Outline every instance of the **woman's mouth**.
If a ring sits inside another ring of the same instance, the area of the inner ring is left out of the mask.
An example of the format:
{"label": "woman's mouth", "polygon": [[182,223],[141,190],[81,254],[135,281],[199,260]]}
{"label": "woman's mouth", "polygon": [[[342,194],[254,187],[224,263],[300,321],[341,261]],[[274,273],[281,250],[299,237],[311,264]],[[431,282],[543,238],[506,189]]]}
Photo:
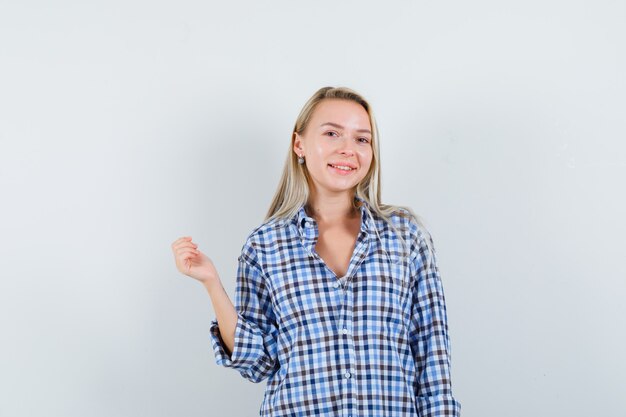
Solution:
{"label": "woman's mouth", "polygon": [[332,171],[341,175],[347,175],[351,173],[352,171],[356,170],[356,168],[352,168],[344,165],[336,165],[328,164],[328,166]]}

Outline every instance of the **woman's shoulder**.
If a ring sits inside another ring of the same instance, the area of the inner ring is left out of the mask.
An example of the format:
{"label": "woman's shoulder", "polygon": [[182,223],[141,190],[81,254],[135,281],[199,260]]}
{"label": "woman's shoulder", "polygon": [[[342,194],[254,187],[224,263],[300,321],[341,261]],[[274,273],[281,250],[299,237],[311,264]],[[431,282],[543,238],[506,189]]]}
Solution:
{"label": "woman's shoulder", "polygon": [[271,218],[263,222],[259,225],[253,228],[248,234],[242,247],[242,256],[252,263],[255,262],[259,255],[270,253],[276,253],[277,246],[283,243],[293,235],[293,220],[284,218]]}
{"label": "woman's shoulder", "polygon": [[395,227],[410,235],[417,236],[420,232],[421,224],[422,222],[418,215],[410,208],[406,206],[390,205],[381,205],[381,209],[387,216],[391,224]]}
{"label": "woman's shoulder", "polygon": [[425,226],[423,218],[417,214],[409,206],[389,205],[382,205],[383,210],[387,213],[389,221],[396,230],[402,233],[402,238],[411,243],[411,251],[413,253],[421,248],[433,247],[426,242],[432,242],[432,238],[430,232]]}

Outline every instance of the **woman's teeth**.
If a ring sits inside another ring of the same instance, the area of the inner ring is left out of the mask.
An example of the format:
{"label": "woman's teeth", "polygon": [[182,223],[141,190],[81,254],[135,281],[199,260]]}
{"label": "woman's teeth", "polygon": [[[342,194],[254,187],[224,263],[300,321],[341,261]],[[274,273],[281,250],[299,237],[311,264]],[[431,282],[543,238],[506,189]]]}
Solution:
{"label": "woman's teeth", "polygon": [[343,170],[348,171],[352,170],[353,168],[348,167],[344,166],[335,166],[331,164],[328,164],[332,167]]}

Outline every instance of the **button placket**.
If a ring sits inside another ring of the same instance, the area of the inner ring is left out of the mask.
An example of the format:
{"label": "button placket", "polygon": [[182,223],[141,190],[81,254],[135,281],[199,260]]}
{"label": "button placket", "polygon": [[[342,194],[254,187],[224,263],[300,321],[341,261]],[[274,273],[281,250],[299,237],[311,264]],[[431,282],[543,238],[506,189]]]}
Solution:
{"label": "button placket", "polygon": [[348,274],[344,295],[344,316],[343,324],[340,328],[344,344],[348,350],[347,355],[348,359],[345,365],[344,375],[346,386],[346,394],[345,401],[347,414],[352,414],[352,411],[356,408],[357,382],[354,378],[355,376],[356,352],[354,339],[351,337],[350,332],[354,318],[353,316],[354,306],[353,288],[350,283]]}
{"label": "button placket", "polygon": [[349,359],[344,372],[344,376],[346,384],[350,384],[346,390],[346,404],[348,404],[348,411],[356,406],[353,402],[356,396],[355,390],[357,381],[353,381],[354,371],[354,365],[356,362],[356,352],[354,343],[354,339],[348,336],[349,328],[353,322],[353,289],[350,283],[352,277],[364,259],[369,247],[369,241],[366,235],[360,234],[358,240],[356,249],[353,257],[351,260],[345,279],[344,295],[342,307],[343,311],[343,323],[340,324],[341,333],[344,337],[344,341],[348,347],[348,355]]}
{"label": "button placket", "polygon": [[315,251],[314,247],[318,236],[317,225],[314,220],[307,216],[302,217],[299,225],[303,242],[311,258],[315,258],[324,265],[334,279],[332,283],[334,303],[339,303],[336,316],[337,322],[335,328],[339,336],[338,341],[340,345],[342,359],[338,366],[337,371],[341,372],[342,378],[345,383],[342,398],[342,416],[357,416],[353,413],[358,407],[356,402],[358,391],[357,382],[354,378],[357,360],[356,355],[355,343],[352,333],[354,317],[354,297],[351,281],[367,254],[370,246],[370,237],[367,231],[369,223],[366,213],[362,211],[363,221],[360,232],[357,238],[357,244],[349,265],[347,273],[344,277],[337,277],[328,267]]}

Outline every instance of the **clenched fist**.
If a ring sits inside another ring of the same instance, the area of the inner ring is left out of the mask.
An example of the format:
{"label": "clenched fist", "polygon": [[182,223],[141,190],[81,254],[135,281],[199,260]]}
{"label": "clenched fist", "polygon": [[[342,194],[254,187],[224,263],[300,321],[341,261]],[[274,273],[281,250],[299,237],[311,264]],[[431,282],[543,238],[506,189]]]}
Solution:
{"label": "clenched fist", "polygon": [[192,242],[192,238],[188,236],[182,237],[173,242],[171,246],[175,259],[176,267],[180,272],[197,280],[206,286],[214,283],[219,280],[217,272],[211,259],[197,249],[198,245]]}

